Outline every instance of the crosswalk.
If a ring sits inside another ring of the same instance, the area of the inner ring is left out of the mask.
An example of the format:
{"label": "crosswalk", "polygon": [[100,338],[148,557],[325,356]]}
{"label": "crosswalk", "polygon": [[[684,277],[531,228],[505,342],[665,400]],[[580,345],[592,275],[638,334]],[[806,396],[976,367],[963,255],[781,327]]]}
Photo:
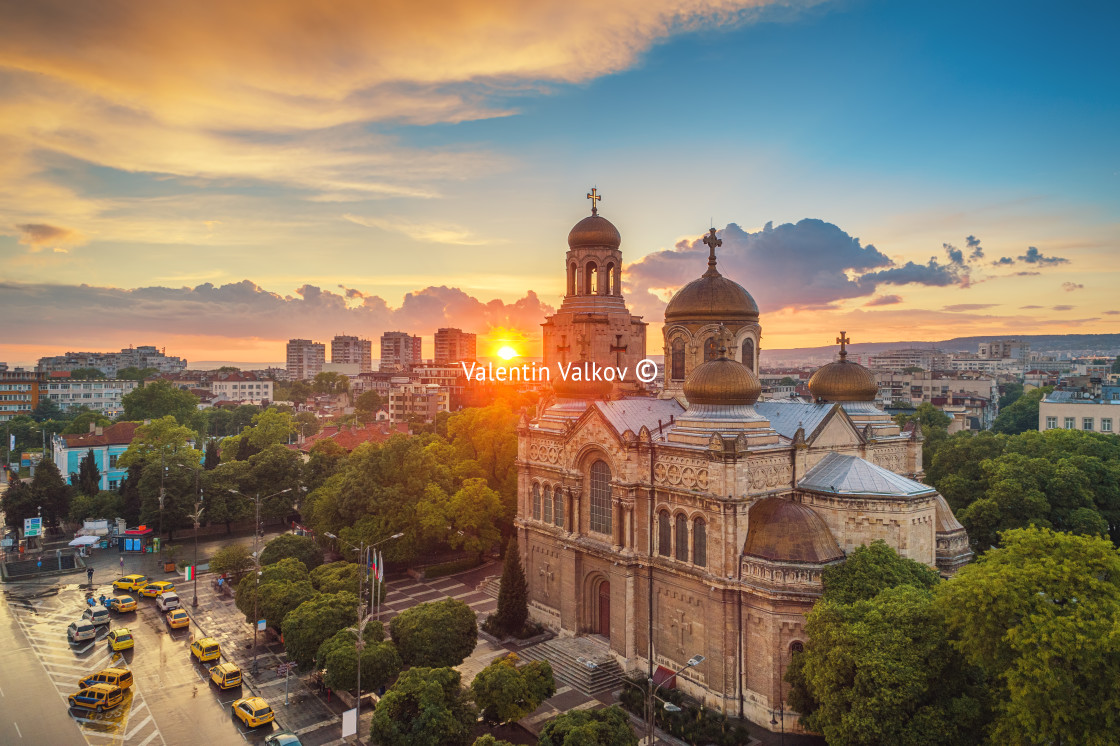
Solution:
{"label": "crosswalk", "polygon": [[8,604],[25,637],[60,697],[62,711],[69,711],[89,746],[107,746],[111,744],[122,744],[126,746],[167,746],[141,691],[136,684],[129,688],[121,705],[108,712],[97,713],[79,709],[69,710],[68,695],[77,691],[79,678],[123,661],[121,653],[111,653],[104,641],[111,625],[98,628],[97,639],[84,643],[69,645],[65,629],[77,616],[74,610],[82,608],[85,596],[76,590],[67,590],[54,597],[41,599],[21,599],[8,597]]}

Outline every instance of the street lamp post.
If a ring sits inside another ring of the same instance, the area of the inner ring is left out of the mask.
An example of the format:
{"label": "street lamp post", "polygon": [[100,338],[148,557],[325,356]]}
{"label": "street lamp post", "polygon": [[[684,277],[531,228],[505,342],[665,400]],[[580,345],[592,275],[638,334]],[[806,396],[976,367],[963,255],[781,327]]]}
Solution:
{"label": "street lamp post", "polygon": [[[685,670],[697,666],[705,660],[705,655],[695,655],[687,661],[685,665],[671,676],[666,678],[662,683],[655,686],[653,677],[647,678],[648,694],[646,699],[647,721],[647,733],[646,746],[653,746],[655,739],[655,707],[654,703],[657,698],[657,692],[666,681],[670,681]],[[668,711],[670,703],[666,703],[666,708]]]}
{"label": "street lamp post", "polygon": [[[782,746],[785,744],[784,735],[784,702],[782,690],[784,677],[783,672],[783,662],[780,655],[778,660],[779,668],[779,713],[781,728],[781,742]],[[779,724],[779,720],[772,715],[770,725],[774,726]]]}

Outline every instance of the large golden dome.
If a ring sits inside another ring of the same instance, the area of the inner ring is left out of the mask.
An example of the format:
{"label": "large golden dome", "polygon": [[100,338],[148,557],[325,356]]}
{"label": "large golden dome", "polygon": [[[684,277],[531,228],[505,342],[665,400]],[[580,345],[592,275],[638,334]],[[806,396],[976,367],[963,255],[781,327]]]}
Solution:
{"label": "large golden dome", "polygon": [[846,337],[845,332],[841,332],[841,336],[838,340],[841,344],[840,359],[824,366],[815,371],[808,382],[808,386],[813,397],[829,402],[874,401],[878,395],[878,385],[874,373],[860,364],[847,361],[846,344],[850,342]]}
{"label": "large golden dome", "polygon": [[843,558],[844,555],[823,519],[810,508],[802,504],[776,497],[769,497],[757,501],[749,508],[747,537],[742,554],[769,560],[821,564]]}
{"label": "large golden dome", "polygon": [[716,238],[714,227],[703,241],[710,246],[708,269],[702,277],[689,283],[676,293],[667,305],[665,312],[665,323],[697,321],[701,322],[742,323],[757,322],[759,318],[759,309],[753,298],[741,285],[721,275],[716,267],[715,247],[723,244]]}
{"label": "large golden dome", "polygon": [[568,244],[571,249],[586,247],[606,247],[614,249],[619,249],[621,242],[621,236],[616,227],[608,220],[598,215],[591,215],[578,222],[571,230],[568,237]]}
{"label": "large golden dome", "polygon": [[683,387],[684,395],[690,405],[696,404],[707,405],[753,405],[758,399],[761,393],[761,383],[752,371],[737,361],[722,357],[702,364],[694,369],[687,378]]}

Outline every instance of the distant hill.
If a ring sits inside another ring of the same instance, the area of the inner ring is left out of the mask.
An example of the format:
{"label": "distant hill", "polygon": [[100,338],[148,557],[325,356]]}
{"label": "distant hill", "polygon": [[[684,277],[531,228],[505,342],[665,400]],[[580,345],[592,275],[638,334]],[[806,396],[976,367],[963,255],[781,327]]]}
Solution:
{"label": "distant hill", "polygon": [[[854,354],[865,355],[874,354],[888,350],[906,348],[927,348],[953,352],[959,351],[976,352],[980,343],[1000,339],[1017,339],[1029,342],[1032,351],[1045,352],[1065,352],[1080,351],[1114,355],[1120,353],[1120,333],[1110,334],[994,335],[960,337],[938,341],[903,341],[848,344],[848,349]],[[837,345],[830,346],[782,349],[763,349],[761,355],[763,364],[773,365],[789,361],[809,360],[815,358],[826,359],[836,355]]]}

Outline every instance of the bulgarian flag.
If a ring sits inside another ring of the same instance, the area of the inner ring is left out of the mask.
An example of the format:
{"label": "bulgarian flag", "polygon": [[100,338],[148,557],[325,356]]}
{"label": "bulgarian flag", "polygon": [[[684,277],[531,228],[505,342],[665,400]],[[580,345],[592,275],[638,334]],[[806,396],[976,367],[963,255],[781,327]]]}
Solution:
{"label": "bulgarian flag", "polygon": [[377,553],[375,569],[375,573],[377,581],[383,581],[385,573],[384,568],[384,560],[379,549]]}
{"label": "bulgarian flag", "polygon": [[378,554],[376,551],[372,551],[369,556],[369,569],[373,579],[379,579]]}
{"label": "bulgarian flag", "polygon": [[185,581],[190,581],[194,579],[196,570],[194,566],[189,566],[184,569],[183,574]]}

